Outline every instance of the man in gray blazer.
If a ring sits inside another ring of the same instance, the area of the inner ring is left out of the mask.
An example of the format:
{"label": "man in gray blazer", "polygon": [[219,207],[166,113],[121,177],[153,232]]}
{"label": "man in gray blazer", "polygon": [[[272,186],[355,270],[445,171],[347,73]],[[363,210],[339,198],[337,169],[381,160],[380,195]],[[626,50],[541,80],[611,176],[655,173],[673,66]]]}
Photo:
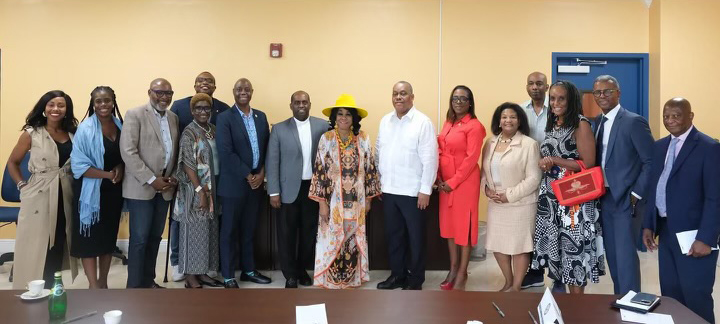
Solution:
{"label": "man in gray blazer", "polygon": [[643,197],[647,197],[647,181],[649,176],[654,142],[646,119],[623,108],[619,103],[621,92],[619,82],[611,75],[601,75],[594,80],[593,93],[596,102],[603,112],[595,118],[594,131],[596,142],[596,165],[602,166],[607,193],[601,199],[601,217],[605,252],[614,286],[614,293],[624,295],[630,290],[640,291],[640,268],[636,245],[640,241],[642,217]]}
{"label": "man in gray blazer", "polygon": [[329,129],[328,122],[322,119],[309,116],[311,104],[309,95],[303,91],[297,91],[291,95],[290,108],[294,116],[273,126],[270,135],[266,160],[267,190],[272,208],[279,209],[277,230],[281,268],[286,280],[285,288],[297,288],[299,284],[306,286],[312,285],[312,281],[305,270],[308,266],[313,264],[313,255],[318,224],[318,203],[308,198],[308,195],[318,143],[321,136]]}
{"label": "man in gray blazer", "polygon": [[126,200],[130,215],[129,224],[130,233],[127,288],[163,288],[154,282],[156,260],[166,219],[169,204],[178,181],[172,175],[176,165],[178,146],[178,117],[168,109],[172,100],[173,91],[169,82],[161,77],[152,81],[148,93],[150,99],[149,103],[126,112],[120,140],[120,152],[125,165],[125,174],[123,184],[123,195]]}

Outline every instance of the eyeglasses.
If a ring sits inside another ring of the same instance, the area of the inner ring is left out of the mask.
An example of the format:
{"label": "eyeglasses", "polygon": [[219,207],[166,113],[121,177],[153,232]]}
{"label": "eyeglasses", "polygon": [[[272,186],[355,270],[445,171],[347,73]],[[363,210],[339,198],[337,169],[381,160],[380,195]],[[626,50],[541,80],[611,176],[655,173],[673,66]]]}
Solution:
{"label": "eyeglasses", "polygon": [[212,107],[196,107],[192,110],[199,112],[210,112],[212,111]]}
{"label": "eyeglasses", "polygon": [[452,103],[453,102],[465,103],[469,101],[469,98],[464,96],[452,96],[451,99]]}
{"label": "eyeglasses", "polygon": [[152,90],[155,94],[157,97],[161,97],[165,96],[170,97],[174,94],[174,91],[170,91],[156,90]]}
{"label": "eyeglasses", "polygon": [[608,97],[611,96],[615,91],[616,93],[617,89],[606,89],[602,90],[596,90],[592,92],[593,96],[595,97],[599,97],[602,95],[606,96],[604,97]]}

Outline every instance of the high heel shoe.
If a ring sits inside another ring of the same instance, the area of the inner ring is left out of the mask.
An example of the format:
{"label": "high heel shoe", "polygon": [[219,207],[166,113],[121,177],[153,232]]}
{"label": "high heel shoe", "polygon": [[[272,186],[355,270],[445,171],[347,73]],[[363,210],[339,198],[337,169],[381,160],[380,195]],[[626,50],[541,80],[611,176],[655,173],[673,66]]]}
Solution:
{"label": "high heel shoe", "polygon": [[440,285],[441,290],[446,290],[444,291],[453,290],[454,285],[454,281],[443,281]]}

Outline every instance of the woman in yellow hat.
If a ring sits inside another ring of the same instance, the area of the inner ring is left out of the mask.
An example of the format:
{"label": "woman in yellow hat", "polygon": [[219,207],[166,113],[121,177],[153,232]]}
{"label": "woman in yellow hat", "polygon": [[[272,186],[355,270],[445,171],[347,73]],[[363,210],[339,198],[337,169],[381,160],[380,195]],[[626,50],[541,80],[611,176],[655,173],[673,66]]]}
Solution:
{"label": "woman in yellow hat", "polygon": [[330,118],[330,130],[323,135],[318,144],[313,175],[308,197],[319,202],[319,222],[314,270],[314,285],[332,289],[358,287],[369,279],[368,248],[365,217],[370,208],[372,198],[381,193],[378,173],[369,136],[360,130],[360,120],[367,116],[367,111],[356,106],[353,96],[343,94],[337,100],[335,106],[324,109],[322,113]]}

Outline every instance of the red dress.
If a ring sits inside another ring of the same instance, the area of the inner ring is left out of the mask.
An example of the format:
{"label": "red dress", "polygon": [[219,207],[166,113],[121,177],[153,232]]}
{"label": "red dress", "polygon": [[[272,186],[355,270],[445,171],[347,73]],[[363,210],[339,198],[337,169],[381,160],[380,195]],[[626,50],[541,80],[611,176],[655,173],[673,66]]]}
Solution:
{"label": "red dress", "polygon": [[477,245],[478,215],[478,203],[480,192],[481,173],[478,164],[486,132],[484,126],[476,119],[468,114],[453,124],[446,120],[438,137],[439,153],[439,164],[438,177],[453,189],[451,193],[440,192],[439,220],[440,228],[440,233],[443,238],[454,239],[456,245]]}

